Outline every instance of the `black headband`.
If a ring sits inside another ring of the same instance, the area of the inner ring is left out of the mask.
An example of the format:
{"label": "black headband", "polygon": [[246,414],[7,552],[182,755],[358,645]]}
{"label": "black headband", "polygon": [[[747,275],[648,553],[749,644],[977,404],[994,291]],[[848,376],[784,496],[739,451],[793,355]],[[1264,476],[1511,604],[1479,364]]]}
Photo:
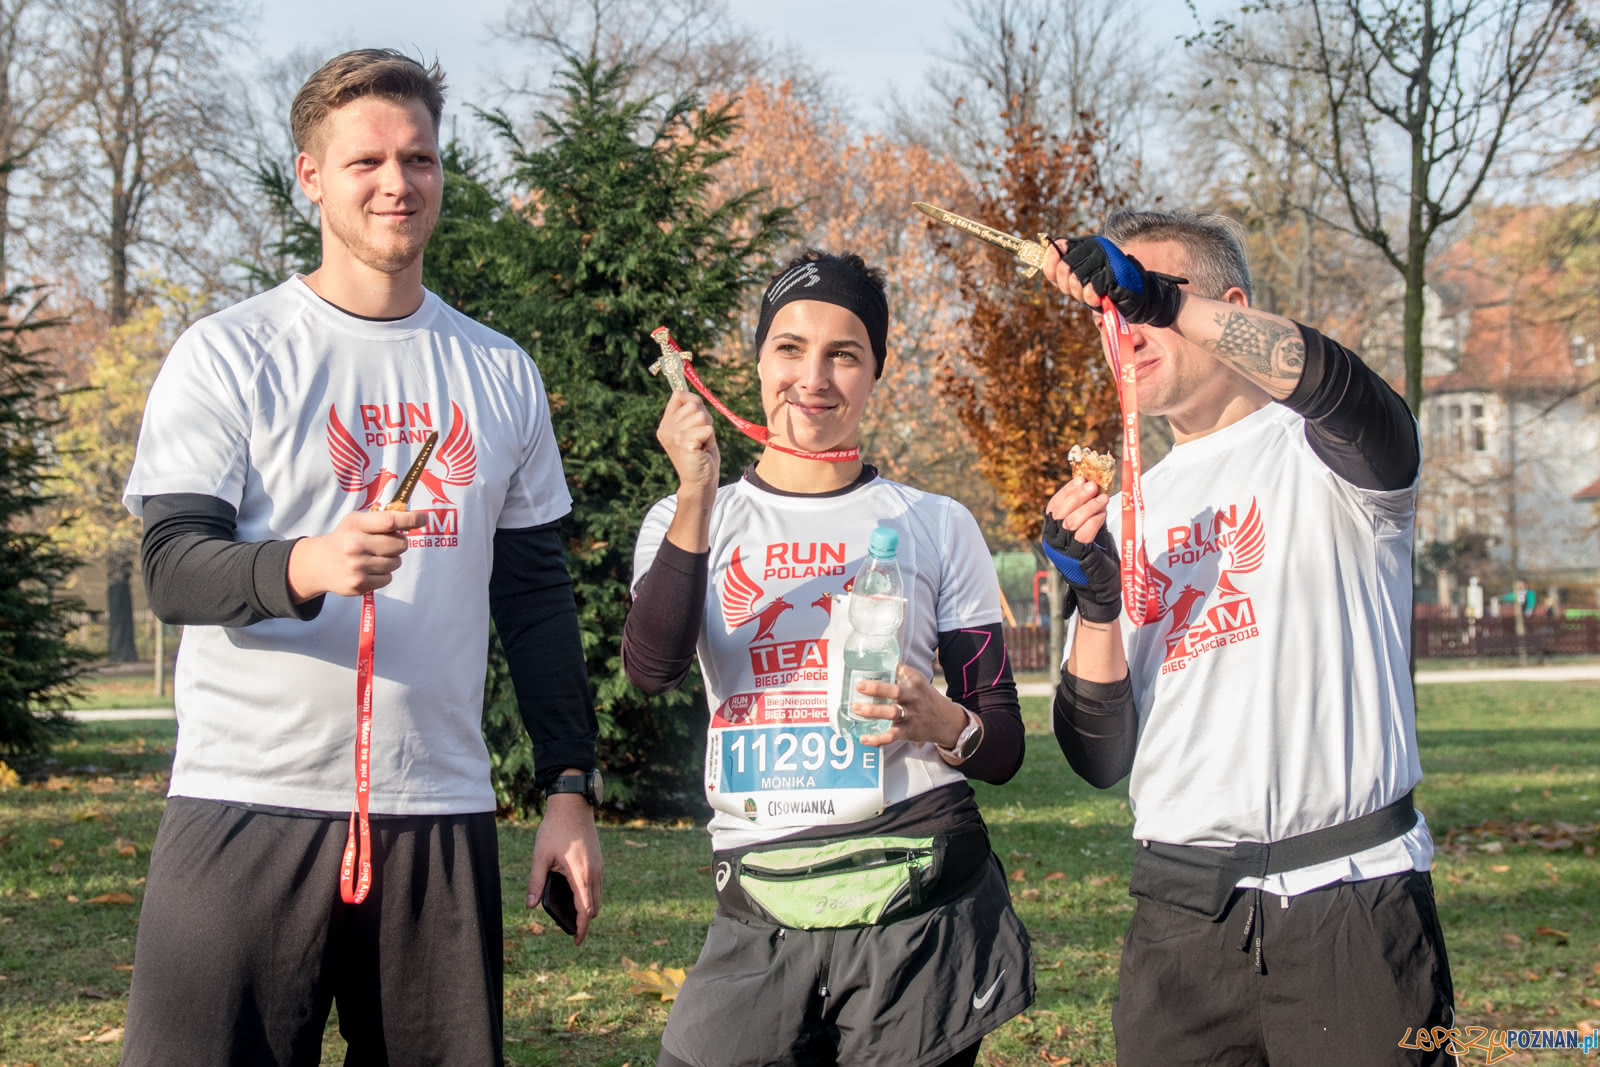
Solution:
{"label": "black headband", "polygon": [[832,258],[805,262],[786,271],[771,283],[764,294],[754,342],[758,355],[777,311],[787,303],[798,300],[816,300],[840,306],[853,313],[865,326],[876,361],[875,376],[881,378],[886,358],[886,339],[888,324],[887,296],[862,271]]}

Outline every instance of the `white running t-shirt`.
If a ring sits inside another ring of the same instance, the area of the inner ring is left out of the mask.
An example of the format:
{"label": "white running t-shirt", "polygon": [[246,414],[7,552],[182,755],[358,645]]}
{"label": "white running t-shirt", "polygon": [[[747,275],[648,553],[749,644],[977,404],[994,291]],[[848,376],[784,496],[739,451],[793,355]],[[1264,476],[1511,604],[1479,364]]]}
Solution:
{"label": "white running t-shirt", "polygon": [[[533,361],[512,341],[453,310],[431,292],[406,319],[379,322],[348,315],[319,298],[298,277],[192,325],[174,346],[152,388],[124,503],[137,516],[147,496],[188,492],[218,497],[237,509],[237,540],[289,539],[329,533],[348,513],[390,498],[431,430],[441,436],[410,503],[429,520],[412,538],[392,583],[376,593],[371,810],[379,814],[446,814],[491,811],[495,806],[481,724],[493,532],[551,522],[571,510],[544,389]],[[241,627],[187,626],[183,633],[174,681],[179,732],[170,789],[173,795],[323,811],[345,812],[353,808],[357,648],[360,598],[329,595],[315,620],[272,619]]]}
{"label": "white running t-shirt", "polygon": [[[834,618],[834,600],[845,593],[865,557],[872,530],[885,525],[899,532],[897,558],[908,599],[900,637],[903,665],[931,677],[940,633],[1000,622],[999,585],[981,531],[969,511],[955,501],[877,477],[836,495],[796,495],[777,492],[745,478],[719,489],[710,520],[709,587],[697,650],[711,711],[705,782],[707,798],[715,811],[709,825],[715,850],[740,848],[820,826],[858,821],[881,808],[965,777],[942,761],[932,743],[897,742],[881,749],[854,745],[832,730],[829,705],[840,690],[838,641],[844,617]],[[634,583],[650,569],[675,512],[675,496],[655,503],[644,520],[635,551]],[[854,808],[869,780],[882,788],[875,805]]]}
{"label": "white running t-shirt", "polygon": [[[1401,797],[1421,780],[1407,652],[1412,590],[1411,536],[1416,490],[1364,491],[1338,477],[1307,443],[1304,417],[1274,402],[1222,430],[1177,446],[1144,476],[1145,540],[1156,612],[1139,628],[1120,618],[1140,730],[1129,787],[1136,839],[1205,846],[1277,840],[1358,818]],[[1289,895],[1341,880],[1361,880],[1431,866],[1432,841],[1420,812],[1414,829],[1402,837],[1347,858],[1239,884]],[[1119,540],[1121,494],[1110,501],[1107,529]]]}

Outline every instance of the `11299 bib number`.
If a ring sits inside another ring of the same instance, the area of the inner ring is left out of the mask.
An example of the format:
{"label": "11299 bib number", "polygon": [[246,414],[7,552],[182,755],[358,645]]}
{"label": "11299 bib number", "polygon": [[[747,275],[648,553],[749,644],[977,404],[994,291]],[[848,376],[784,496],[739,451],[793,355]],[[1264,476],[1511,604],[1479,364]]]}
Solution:
{"label": "11299 bib number", "polygon": [[873,748],[861,746],[827,726],[797,726],[793,727],[732,729],[722,733],[721,789],[730,794],[774,790],[862,788],[876,788],[879,780],[879,753]]}

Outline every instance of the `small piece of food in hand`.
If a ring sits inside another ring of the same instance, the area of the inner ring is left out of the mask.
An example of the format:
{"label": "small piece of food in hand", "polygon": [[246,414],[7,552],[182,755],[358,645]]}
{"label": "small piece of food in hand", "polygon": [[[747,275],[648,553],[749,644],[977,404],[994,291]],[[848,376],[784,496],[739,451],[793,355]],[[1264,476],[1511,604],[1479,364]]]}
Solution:
{"label": "small piece of food in hand", "polygon": [[1081,477],[1096,484],[1103,493],[1109,494],[1116,470],[1116,458],[1110,453],[1102,453],[1080,445],[1074,445],[1068,455],[1072,477],[1076,478]]}

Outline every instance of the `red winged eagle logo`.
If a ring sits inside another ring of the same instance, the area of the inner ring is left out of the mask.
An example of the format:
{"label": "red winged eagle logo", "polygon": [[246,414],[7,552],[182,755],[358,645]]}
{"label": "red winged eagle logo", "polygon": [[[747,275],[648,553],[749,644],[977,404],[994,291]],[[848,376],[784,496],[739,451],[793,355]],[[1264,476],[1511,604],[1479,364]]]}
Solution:
{"label": "red winged eagle logo", "polygon": [[[466,419],[456,403],[451,402],[451,428],[434,456],[429,469],[425,469],[419,477],[419,482],[433,494],[433,505],[453,505],[445,486],[466,486],[471,484],[476,474],[476,456],[473,438]],[[431,468],[434,462],[441,465],[445,471],[442,476],[435,474]]]}
{"label": "red winged eagle logo", "polygon": [[340,488],[348,492],[360,492],[364,495],[356,510],[368,510],[388,484],[399,477],[394,471],[381,467],[369,480],[367,475],[372,462],[366,451],[362,449],[338,417],[335,406],[329,405],[328,437],[330,456]]}
{"label": "red winged eagle logo", "polygon": [[[470,485],[476,476],[476,458],[474,441],[467,421],[457,403],[451,402],[451,428],[418,480],[432,495],[432,506],[455,506],[445,487]],[[384,466],[368,478],[372,460],[339,418],[335,406],[330,405],[328,427],[329,452],[339,486],[347,492],[359,492],[363,494],[357,510],[367,510],[378,500],[384,488],[400,476]],[[438,475],[433,469],[436,463],[444,472]]]}
{"label": "red winged eagle logo", "polygon": [[[1153,565],[1149,565],[1151,614],[1146,621],[1150,624],[1170,617],[1170,623],[1164,635],[1165,657],[1170,657],[1184,641],[1196,610],[1206,597],[1206,592],[1187,583],[1173,595],[1174,580]],[[1232,577],[1256,571],[1264,560],[1265,532],[1257,501],[1252,500],[1247,516],[1228,546],[1215,587],[1223,600],[1247,595],[1234,584]]]}
{"label": "red winged eagle logo", "polygon": [[743,564],[739,547],[736,546],[724,580],[721,602],[725,621],[730,630],[735,629],[755,620],[758,624],[751,643],[771,637],[777,617],[794,606],[781,597],[777,597],[757,612],[756,607],[765,592],[748,574]]}

